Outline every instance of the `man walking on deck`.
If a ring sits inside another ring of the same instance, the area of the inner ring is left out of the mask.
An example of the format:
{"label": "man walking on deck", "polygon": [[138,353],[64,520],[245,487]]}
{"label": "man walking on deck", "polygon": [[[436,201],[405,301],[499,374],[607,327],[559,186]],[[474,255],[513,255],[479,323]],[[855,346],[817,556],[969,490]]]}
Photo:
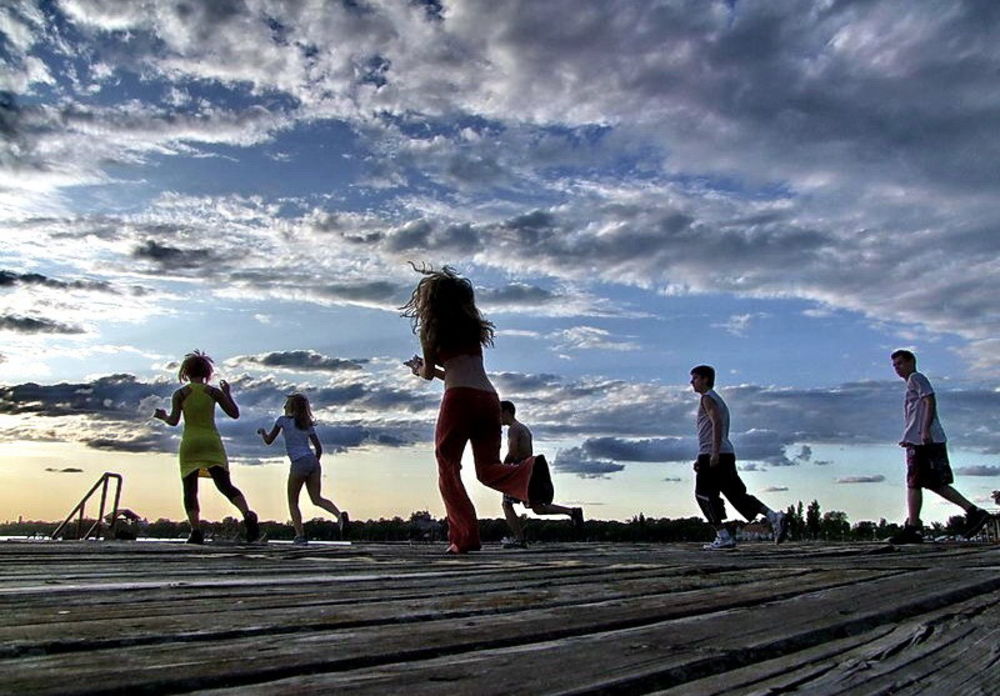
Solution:
{"label": "man walking on deck", "polygon": [[922,543],[922,523],[920,517],[923,502],[922,489],[926,488],[966,510],[966,523],[962,533],[968,539],[980,531],[990,518],[989,513],[973,504],[952,487],[953,476],[948,457],[945,434],[938,418],[935,393],[927,377],[916,370],[916,356],[909,350],[897,350],[891,354],[892,365],[897,375],[907,383],[904,401],[904,432],[898,444],[906,449],[907,519],[902,530],[889,538],[890,543],[897,544]]}
{"label": "man walking on deck", "polygon": [[694,467],[696,473],[695,496],[703,514],[716,531],[716,539],[703,547],[707,550],[729,549],[736,546],[735,539],[724,523],[726,512],[720,493],[750,522],[759,514],[765,515],[773,531],[775,543],[780,544],[786,539],[788,526],[785,514],[770,509],[754,496],[748,494],[736,468],[735,450],[729,439],[730,411],[721,396],[714,390],[715,369],[707,365],[698,365],[690,371],[692,389],[701,396],[696,418],[699,446],[699,452]]}

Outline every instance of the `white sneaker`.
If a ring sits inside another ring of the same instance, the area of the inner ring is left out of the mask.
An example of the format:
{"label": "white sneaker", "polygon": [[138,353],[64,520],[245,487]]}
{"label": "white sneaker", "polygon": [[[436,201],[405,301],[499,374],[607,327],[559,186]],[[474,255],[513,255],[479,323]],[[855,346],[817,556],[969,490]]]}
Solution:
{"label": "white sneaker", "polygon": [[788,522],[787,515],[782,512],[778,511],[767,514],[767,517],[773,532],[775,544],[780,544],[786,540],[788,535]]}
{"label": "white sneaker", "polygon": [[703,550],[719,550],[735,548],[737,544],[731,535],[722,536],[717,534],[716,538],[711,543],[703,545]]}

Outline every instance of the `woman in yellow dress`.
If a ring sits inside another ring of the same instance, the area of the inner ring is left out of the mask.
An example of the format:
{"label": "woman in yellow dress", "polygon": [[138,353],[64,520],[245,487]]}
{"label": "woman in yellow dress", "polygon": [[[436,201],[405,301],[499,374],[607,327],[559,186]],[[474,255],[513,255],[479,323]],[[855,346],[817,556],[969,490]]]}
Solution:
{"label": "woman in yellow dress", "polygon": [[221,380],[218,388],[208,384],[214,370],[211,358],[198,350],[186,355],[178,372],[178,381],[189,383],[174,392],[169,416],[164,409],[156,409],[153,416],[175,427],[183,414],[184,428],[179,453],[185,510],[192,529],[187,543],[200,544],[205,542],[200,526],[200,509],[198,501],[198,476],[210,476],[218,489],[242,512],[246,528],[246,540],[251,543],[259,538],[258,516],[250,509],[244,496],[231,482],[226,452],[214,421],[215,405],[218,404],[227,415],[234,419],[239,418],[239,409],[231,395],[230,386],[225,380]]}

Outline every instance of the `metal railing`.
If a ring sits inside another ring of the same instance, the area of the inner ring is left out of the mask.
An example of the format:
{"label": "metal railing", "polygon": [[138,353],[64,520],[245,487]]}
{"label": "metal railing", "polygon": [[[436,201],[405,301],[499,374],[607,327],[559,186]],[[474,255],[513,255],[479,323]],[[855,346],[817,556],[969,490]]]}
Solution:
{"label": "metal railing", "polygon": [[[121,475],[115,473],[105,472],[74,508],[67,517],[50,535],[50,539],[56,539],[61,534],[65,535],[65,531],[73,518],[77,516],[76,527],[76,539],[87,539],[93,535],[96,539],[107,529],[114,530],[115,524],[119,515],[119,505],[123,480]],[[101,491],[99,513],[92,525],[83,534],[85,505],[99,488]],[[108,491],[112,479],[115,483],[114,501],[106,523],[105,521],[105,510],[108,498]]]}

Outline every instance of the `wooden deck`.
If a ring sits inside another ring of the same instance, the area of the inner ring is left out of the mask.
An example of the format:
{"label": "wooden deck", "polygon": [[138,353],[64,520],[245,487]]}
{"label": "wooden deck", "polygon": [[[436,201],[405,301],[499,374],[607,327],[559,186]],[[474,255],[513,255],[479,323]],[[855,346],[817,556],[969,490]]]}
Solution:
{"label": "wooden deck", "polygon": [[547,544],[512,552],[493,547],[461,559],[445,557],[442,545],[362,544],[347,546],[194,547],[170,543],[86,542],[0,542],[0,691],[4,694],[349,694],[655,694],[662,696],[714,694],[1000,694],[1000,546],[976,544],[923,545],[896,549],[883,545],[747,544],[731,552],[703,552],[697,544],[651,545]]}

